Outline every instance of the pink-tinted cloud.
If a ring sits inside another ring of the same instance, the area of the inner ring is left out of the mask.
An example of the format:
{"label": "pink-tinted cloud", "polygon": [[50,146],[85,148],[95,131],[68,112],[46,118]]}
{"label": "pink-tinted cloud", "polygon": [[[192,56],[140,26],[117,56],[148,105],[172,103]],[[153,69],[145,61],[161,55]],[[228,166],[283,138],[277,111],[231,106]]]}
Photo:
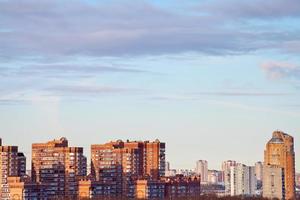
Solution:
{"label": "pink-tinted cloud", "polygon": [[287,62],[279,61],[269,61],[261,64],[261,67],[266,74],[268,78],[274,79],[291,78],[296,78],[296,79],[300,78],[300,67],[295,64]]}

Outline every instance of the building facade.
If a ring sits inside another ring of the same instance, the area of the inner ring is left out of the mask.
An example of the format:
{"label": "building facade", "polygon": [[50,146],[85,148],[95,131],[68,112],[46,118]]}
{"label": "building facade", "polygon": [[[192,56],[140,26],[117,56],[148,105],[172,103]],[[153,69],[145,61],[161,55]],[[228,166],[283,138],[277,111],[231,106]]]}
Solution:
{"label": "building facade", "polygon": [[9,197],[10,200],[45,200],[49,199],[46,194],[44,190],[45,189],[43,185],[33,182],[29,179],[25,177],[8,177]]}
{"label": "building facade", "polygon": [[205,160],[198,160],[196,163],[195,174],[196,172],[196,174],[201,176],[201,183],[203,184],[207,184],[208,182],[208,162]]}
{"label": "building facade", "polygon": [[1,180],[0,189],[0,198],[3,200],[9,199],[8,177],[13,176],[24,176],[26,172],[26,158],[23,153],[18,152],[18,147],[16,146],[2,146],[2,140],[0,140],[1,145],[0,148],[0,176]]}
{"label": "building facade", "polygon": [[272,199],[286,199],[285,193],[286,195],[285,188],[285,183],[284,169],[278,166],[274,165],[265,165],[264,168],[263,187],[263,196]]}
{"label": "building facade", "polygon": [[86,176],[87,164],[86,158],[83,154],[83,147],[69,147],[67,138],[60,138],[62,139],[50,141],[45,143],[40,143],[32,144],[32,181],[45,186],[45,192],[48,198],[71,198],[77,196],[78,189],[78,185],[77,178],[79,177]]}
{"label": "building facade", "polygon": [[[277,175],[280,175],[280,177],[276,177],[271,173],[264,173],[264,178],[265,182],[263,182],[263,193],[264,197],[271,197],[275,195],[281,193],[274,190],[275,189],[281,190],[279,185],[283,185],[283,190],[284,194],[277,197],[280,198],[285,197],[285,199],[295,199],[295,158],[294,145],[294,141],[293,137],[283,132],[279,131],[274,131],[272,137],[266,145],[266,149],[264,153],[264,169],[275,168],[281,168],[283,172],[282,174],[278,173],[274,173]],[[282,176],[283,178],[282,183],[275,187],[268,185],[273,183],[272,180],[280,180]],[[270,179],[272,181],[266,181]],[[270,192],[270,188],[273,188]],[[278,172],[275,169],[274,171]]]}

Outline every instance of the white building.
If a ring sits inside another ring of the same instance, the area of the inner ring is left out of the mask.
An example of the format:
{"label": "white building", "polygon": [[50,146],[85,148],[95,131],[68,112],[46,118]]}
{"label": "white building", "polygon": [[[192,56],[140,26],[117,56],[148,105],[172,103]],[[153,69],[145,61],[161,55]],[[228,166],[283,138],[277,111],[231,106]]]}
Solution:
{"label": "white building", "polygon": [[165,172],[165,176],[168,177],[176,176],[176,169],[171,169],[170,167],[170,163],[168,162],[166,162]]}
{"label": "white building", "polygon": [[253,166],[247,166],[239,163],[235,165],[237,166],[232,166],[230,170],[230,195],[233,196],[237,196],[241,195],[246,196],[251,196],[256,194],[256,186],[255,167]]}
{"label": "white building", "polygon": [[225,195],[231,195],[231,176],[230,178],[231,171],[231,167],[236,166],[237,162],[233,160],[227,160],[222,163],[222,167],[223,177],[225,188]]}
{"label": "white building", "polygon": [[208,182],[208,162],[205,160],[198,160],[196,164],[195,172],[196,174],[201,176],[201,183],[203,184],[207,184]]}

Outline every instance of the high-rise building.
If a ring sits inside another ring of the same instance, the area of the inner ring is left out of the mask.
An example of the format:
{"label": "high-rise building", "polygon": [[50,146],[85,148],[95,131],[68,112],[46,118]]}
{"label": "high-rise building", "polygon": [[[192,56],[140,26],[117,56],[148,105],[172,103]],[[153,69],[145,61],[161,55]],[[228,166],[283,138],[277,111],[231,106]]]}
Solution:
{"label": "high-rise building", "polygon": [[0,138],[0,145],[1,143],[0,150],[0,176],[1,180],[0,187],[0,197],[2,200],[9,199],[9,193],[8,182],[7,178],[10,176],[24,176],[26,171],[26,158],[23,153],[18,152],[18,147],[16,146],[2,146],[2,142]]}
{"label": "high-rise building", "polygon": [[67,138],[60,138],[62,139],[50,141],[45,143],[40,143],[32,144],[32,179],[33,181],[44,185],[46,194],[48,198],[71,198],[77,196],[78,188],[78,183],[77,178],[86,175],[86,158],[83,154],[83,147],[69,147]]}
{"label": "high-rise building", "polygon": [[[274,131],[272,137],[266,145],[266,148],[264,154],[264,168],[263,191],[263,195],[264,197],[284,199],[295,199],[295,162],[294,141],[293,137],[287,134],[280,131]],[[276,196],[282,194],[282,196]],[[281,180],[281,183],[278,181]],[[282,184],[282,188],[280,187]],[[281,178],[284,177],[284,179]]]}
{"label": "high-rise building", "polygon": [[135,195],[134,186],[134,181],[142,177],[147,177],[151,179],[156,180],[165,175],[165,143],[162,143],[158,140],[153,142],[145,141],[146,142],[138,141],[128,141],[124,142],[119,140],[113,142],[91,146],[91,174],[97,181],[110,182],[114,187],[116,192],[115,196],[123,196],[132,197]]}
{"label": "high-rise building", "polygon": [[203,184],[207,184],[208,182],[208,162],[205,160],[198,160],[196,163],[195,174],[196,172],[196,174],[201,176],[201,183]]}
{"label": "high-rise building", "polygon": [[255,171],[255,167],[249,166],[242,164],[239,163],[231,167],[230,174],[231,184],[230,182],[231,189],[230,187],[231,192],[231,196],[237,196],[242,195],[244,196],[255,195],[256,185]]}
{"label": "high-rise building", "polygon": [[222,163],[222,167],[223,177],[225,189],[225,195],[231,195],[231,167],[236,166],[237,162],[233,160],[227,160]]}

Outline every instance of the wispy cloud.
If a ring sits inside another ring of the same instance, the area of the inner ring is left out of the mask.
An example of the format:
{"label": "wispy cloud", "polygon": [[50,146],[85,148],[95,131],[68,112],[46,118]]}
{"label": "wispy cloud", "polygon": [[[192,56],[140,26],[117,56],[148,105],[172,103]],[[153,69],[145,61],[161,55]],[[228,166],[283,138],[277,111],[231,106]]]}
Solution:
{"label": "wispy cloud", "polygon": [[292,63],[280,61],[268,61],[261,64],[261,67],[268,77],[272,79],[292,78],[300,79],[300,67],[297,65]]}
{"label": "wispy cloud", "polygon": [[275,96],[290,95],[292,94],[286,93],[282,93],[264,92],[245,92],[238,91],[234,92],[203,92],[195,93],[195,95],[202,96],[246,96],[250,97],[251,96],[258,97]]}
{"label": "wispy cloud", "polygon": [[231,98],[238,97],[259,97],[265,98],[267,97],[282,96],[286,96],[293,95],[292,93],[280,92],[274,92],[254,91],[217,91],[215,92],[203,92],[185,93],[169,95],[159,95],[151,97],[148,99],[154,100],[158,100],[169,101],[167,100],[174,101],[191,101],[204,99],[202,98],[206,96],[209,97],[233,97]]}
{"label": "wispy cloud", "polygon": [[[108,73],[151,73],[151,72],[144,70],[140,69],[136,69],[124,67],[106,66],[96,65],[92,65],[64,64],[32,64],[34,65],[29,65],[21,67],[22,68],[12,69],[6,69],[6,71],[10,71],[11,75],[28,76],[37,76],[58,77],[71,76],[75,77],[78,76],[82,77],[87,76],[95,76]],[[0,71],[1,73],[1,68]]]}
{"label": "wispy cloud", "polygon": [[131,88],[117,87],[102,86],[94,85],[62,85],[53,87],[49,88],[46,88],[45,91],[47,91],[53,94],[53,95],[64,96],[76,96],[89,95],[94,96],[106,94],[136,94],[142,92],[143,90]]}

